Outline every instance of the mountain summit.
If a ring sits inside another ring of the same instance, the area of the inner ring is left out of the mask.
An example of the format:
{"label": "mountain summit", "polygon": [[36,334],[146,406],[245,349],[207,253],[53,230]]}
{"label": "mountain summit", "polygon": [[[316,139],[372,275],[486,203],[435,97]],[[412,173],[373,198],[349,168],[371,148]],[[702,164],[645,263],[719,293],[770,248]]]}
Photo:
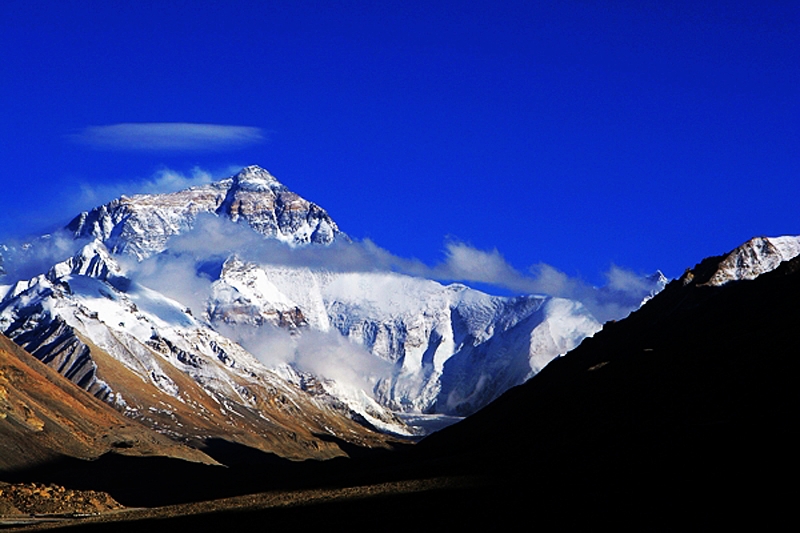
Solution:
{"label": "mountain summit", "polygon": [[331,244],[336,238],[348,239],[324,209],[292,192],[266,170],[257,166],[248,166],[232,177],[208,184],[168,194],[143,194],[130,197],[124,196],[76,216],[66,227],[77,238],[97,238],[113,253],[129,255],[141,260],[164,251],[171,236],[183,233],[193,228],[198,215],[205,213],[212,214],[237,222],[244,222],[260,234],[292,245],[317,244]]}

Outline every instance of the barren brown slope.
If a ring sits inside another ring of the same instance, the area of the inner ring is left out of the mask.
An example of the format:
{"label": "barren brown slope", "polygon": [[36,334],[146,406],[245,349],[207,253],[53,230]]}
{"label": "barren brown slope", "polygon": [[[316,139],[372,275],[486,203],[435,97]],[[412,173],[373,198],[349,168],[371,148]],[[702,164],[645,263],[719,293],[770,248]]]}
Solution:
{"label": "barren brown slope", "polygon": [[[124,399],[132,417],[154,430],[201,448],[211,439],[223,439],[291,459],[328,459],[346,454],[333,440],[318,437],[332,431],[344,441],[360,447],[387,447],[394,439],[368,429],[326,405],[316,402],[311,395],[286,383],[278,390],[279,382],[253,380],[246,382],[234,374],[229,374],[239,387],[231,390],[228,398],[213,397],[189,376],[170,364],[163,364],[162,369],[180,392],[175,396],[168,395],[138,375],[86,338],[78,335],[90,351],[92,359],[97,366],[97,376]],[[256,406],[250,408],[236,398],[245,390]],[[219,364],[212,360],[207,364]]]}
{"label": "barren brown slope", "polygon": [[200,451],[178,443],[145,427],[139,423],[129,419],[76,386],[23,350],[4,336],[0,335],[0,470],[13,470],[32,467],[64,455],[79,458],[92,459],[112,450],[128,455],[159,455],[209,463],[215,462]]}

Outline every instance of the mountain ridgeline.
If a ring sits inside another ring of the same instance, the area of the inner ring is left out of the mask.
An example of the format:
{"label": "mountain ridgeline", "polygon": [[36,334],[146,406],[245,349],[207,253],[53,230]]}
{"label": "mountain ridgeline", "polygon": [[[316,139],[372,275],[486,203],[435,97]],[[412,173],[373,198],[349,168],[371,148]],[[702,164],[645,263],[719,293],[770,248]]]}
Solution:
{"label": "mountain ridgeline", "polygon": [[[461,527],[484,515],[496,526],[516,527],[522,513],[542,527],[596,529],[602,526],[665,530],[707,529],[750,519],[760,526],[786,513],[794,460],[793,422],[798,416],[792,387],[800,289],[800,237],[756,237],[729,253],[704,260],[664,287],[664,277],[653,277],[640,298],[645,304],[625,318],[602,326],[580,302],[543,295],[504,297],[390,271],[327,268],[312,260],[320,251],[335,254],[358,247],[320,207],[297,196],[260,167],[248,167],[231,178],[174,193],[123,197],[78,216],[66,227],[67,236],[46,236],[20,249],[2,247],[6,262],[0,293],[0,469],[7,480],[58,482],[105,490],[126,505],[163,505],[273,489],[365,486],[382,487],[381,498],[329,499],[310,515],[306,507],[258,508],[181,518],[185,526],[219,527],[280,518],[319,527],[343,519],[369,528],[399,508],[414,509],[432,527]],[[20,257],[48,265],[38,275],[15,277]],[[402,444],[429,435],[411,448]]]}
{"label": "mountain ridgeline", "polygon": [[[172,193],[125,196],[76,216],[59,235],[44,236],[19,249],[3,248],[9,266],[0,286],[0,332],[84,390],[156,432],[196,446],[219,437],[290,458],[327,457],[343,454],[338,441],[366,447],[385,446],[393,437],[417,438],[479,410],[511,387],[524,383],[555,357],[564,354],[602,327],[581,302],[542,295],[495,297],[459,284],[443,285],[435,281],[379,269],[329,268],[327,259],[361,250],[321,207],[298,196],[263,168],[252,166],[227,179]],[[53,261],[34,276],[15,276],[12,262]],[[639,301],[655,294],[663,285],[663,277],[650,279]]]}

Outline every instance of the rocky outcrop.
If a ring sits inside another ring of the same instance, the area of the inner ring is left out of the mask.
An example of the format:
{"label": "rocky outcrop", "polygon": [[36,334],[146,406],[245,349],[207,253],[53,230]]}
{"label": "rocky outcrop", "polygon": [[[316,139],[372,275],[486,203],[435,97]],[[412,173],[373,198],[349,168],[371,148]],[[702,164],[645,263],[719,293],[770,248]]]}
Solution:
{"label": "rocky outcrop", "polygon": [[43,309],[27,309],[18,319],[4,329],[4,333],[13,341],[72,382],[100,399],[106,400],[112,392],[107,384],[97,377],[97,366],[92,359],[90,348],[81,340],[73,329],[63,319],[43,314]]}

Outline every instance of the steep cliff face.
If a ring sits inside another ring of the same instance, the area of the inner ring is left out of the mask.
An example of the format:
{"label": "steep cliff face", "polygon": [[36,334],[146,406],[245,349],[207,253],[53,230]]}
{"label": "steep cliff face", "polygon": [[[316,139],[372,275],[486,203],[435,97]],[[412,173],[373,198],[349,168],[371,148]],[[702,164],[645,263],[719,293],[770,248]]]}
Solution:
{"label": "steep cliff face", "polygon": [[[501,297],[488,295],[459,284],[444,286],[434,281],[391,273],[363,272],[326,272],[307,268],[261,265],[232,258],[226,262],[214,287],[214,297],[209,302],[208,316],[212,324],[223,323],[244,331],[268,325],[290,325],[301,338],[305,331],[336,332],[384,364],[372,366],[365,363],[355,369],[370,373],[374,386],[371,392],[382,405],[396,412],[465,416],[484,406],[508,388],[522,383],[558,355],[563,354],[600,329],[600,325],[579,302],[543,296]],[[283,318],[287,316],[302,317],[302,322]]]}

